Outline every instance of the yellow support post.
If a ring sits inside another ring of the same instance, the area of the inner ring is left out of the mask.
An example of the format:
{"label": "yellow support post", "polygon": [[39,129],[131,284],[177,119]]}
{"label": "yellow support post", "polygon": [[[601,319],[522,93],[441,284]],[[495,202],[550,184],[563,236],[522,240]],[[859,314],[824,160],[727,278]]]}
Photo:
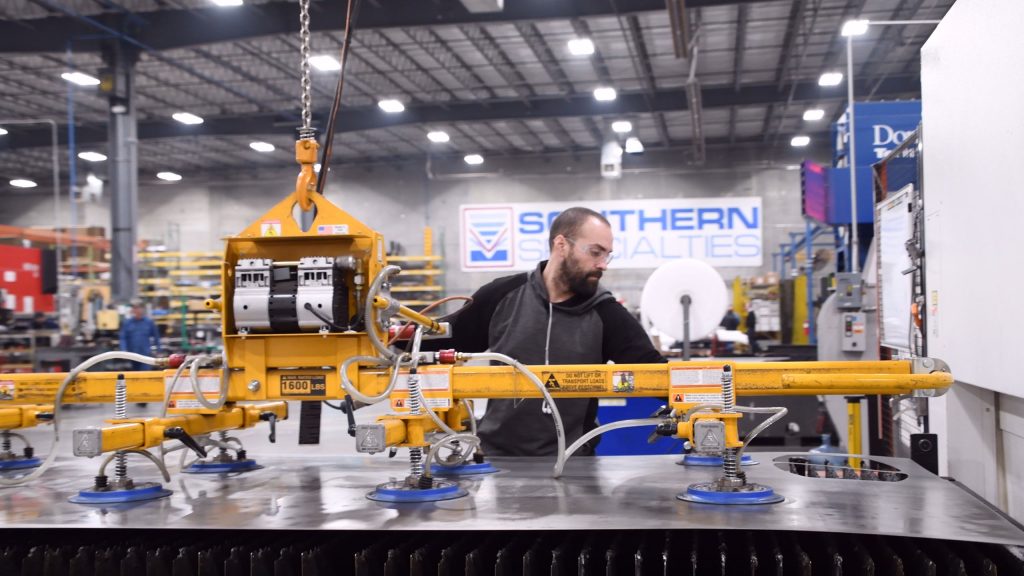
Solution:
{"label": "yellow support post", "polygon": [[[848,453],[852,455],[860,455],[862,451],[861,399],[861,397],[847,397],[848,433]],[[861,465],[861,458],[851,456],[849,459],[849,465],[855,469],[859,469]]]}

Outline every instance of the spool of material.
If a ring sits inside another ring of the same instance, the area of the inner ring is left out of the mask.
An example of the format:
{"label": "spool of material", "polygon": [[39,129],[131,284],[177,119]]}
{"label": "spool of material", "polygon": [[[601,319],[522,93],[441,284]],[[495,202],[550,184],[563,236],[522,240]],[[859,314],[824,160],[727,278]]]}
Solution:
{"label": "spool of material", "polygon": [[652,325],[658,330],[678,340],[683,339],[683,313],[681,299],[685,294],[691,297],[689,338],[694,341],[706,338],[720,323],[728,307],[728,291],[722,276],[710,265],[699,260],[685,259],[666,263],[654,271],[644,286],[641,297],[641,313],[646,325]]}

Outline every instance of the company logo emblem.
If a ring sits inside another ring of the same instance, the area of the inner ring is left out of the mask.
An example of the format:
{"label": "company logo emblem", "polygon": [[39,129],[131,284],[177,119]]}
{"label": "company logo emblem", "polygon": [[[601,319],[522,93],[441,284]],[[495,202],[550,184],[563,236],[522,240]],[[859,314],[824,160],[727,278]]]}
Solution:
{"label": "company logo emblem", "polygon": [[512,207],[497,207],[495,208],[466,208],[462,209],[463,261],[465,268],[481,268],[512,267],[514,263],[512,246],[513,212]]}

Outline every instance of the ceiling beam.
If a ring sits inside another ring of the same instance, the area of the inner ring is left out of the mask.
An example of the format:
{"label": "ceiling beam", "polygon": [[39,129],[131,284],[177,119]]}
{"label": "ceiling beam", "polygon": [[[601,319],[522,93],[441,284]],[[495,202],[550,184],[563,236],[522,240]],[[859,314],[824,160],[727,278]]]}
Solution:
{"label": "ceiling beam", "polygon": [[[162,50],[241,40],[262,36],[282,34],[298,34],[298,4],[284,0],[272,0],[262,4],[248,4],[228,9],[213,6],[193,9],[169,9],[138,13],[68,14],[31,19],[0,21],[0,52],[17,53],[60,52],[65,50],[70,39],[76,38],[75,50],[96,49],[95,43],[77,38],[95,35],[95,29],[81,19],[87,17],[134,38],[153,49]],[[665,10],[664,0],[633,0],[617,8],[615,0],[507,0],[502,12],[470,13],[459,1],[390,0],[382,3],[365,3],[361,6],[354,29],[480,24],[491,22],[514,22],[601,16]],[[343,29],[346,0],[313,0],[311,12],[312,31],[338,31]],[[695,7],[767,2],[772,0],[688,0],[688,7]]]}
{"label": "ceiling beam", "polygon": [[[579,117],[592,118],[613,115],[653,113],[687,110],[686,90],[680,89],[661,89],[651,96],[640,93],[621,93],[614,102],[596,102],[590,94],[535,96],[527,105],[520,99],[496,101],[412,105],[398,115],[385,114],[374,106],[344,109],[339,112],[337,132],[353,132],[403,125],[428,124],[435,125],[456,122],[477,122],[514,119],[518,120]],[[166,119],[139,121],[138,135],[140,139],[203,135],[292,134],[297,124],[293,111],[276,112],[206,118],[202,125],[188,126]],[[704,88],[701,95],[705,109],[735,106],[762,106],[778,101],[780,96],[774,83],[744,85],[737,93],[731,84]],[[794,100],[819,102],[843,100],[844,91],[819,87],[815,81],[798,83],[793,91]],[[39,129],[11,131],[0,145],[0,149],[49,145],[49,130]],[[890,76],[878,90],[879,97],[894,97],[920,94],[920,82],[916,76]],[[86,123],[76,128],[78,144],[105,142],[107,137],[106,123]],[[866,78],[856,89],[861,92],[869,87]],[[321,120],[327,116],[323,109],[313,115]]]}

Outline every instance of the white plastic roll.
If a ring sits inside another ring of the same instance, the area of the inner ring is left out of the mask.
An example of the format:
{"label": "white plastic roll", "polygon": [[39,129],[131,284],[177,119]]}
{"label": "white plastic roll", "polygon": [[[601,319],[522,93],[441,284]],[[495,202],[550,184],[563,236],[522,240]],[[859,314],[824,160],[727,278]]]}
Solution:
{"label": "white plastic roll", "polygon": [[728,290],[722,277],[711,265],[699,260],[684,259],[669,262],[656,269],[645,284],[641,297],[641,314],[645,325],[652,325],[658,330],[678,340],[683,340],[683,311],[681,300],[684,295],[689,295],[691,299],[689,315],[690,321],[690,341],[707,338],[720,323],[729,306]]}

